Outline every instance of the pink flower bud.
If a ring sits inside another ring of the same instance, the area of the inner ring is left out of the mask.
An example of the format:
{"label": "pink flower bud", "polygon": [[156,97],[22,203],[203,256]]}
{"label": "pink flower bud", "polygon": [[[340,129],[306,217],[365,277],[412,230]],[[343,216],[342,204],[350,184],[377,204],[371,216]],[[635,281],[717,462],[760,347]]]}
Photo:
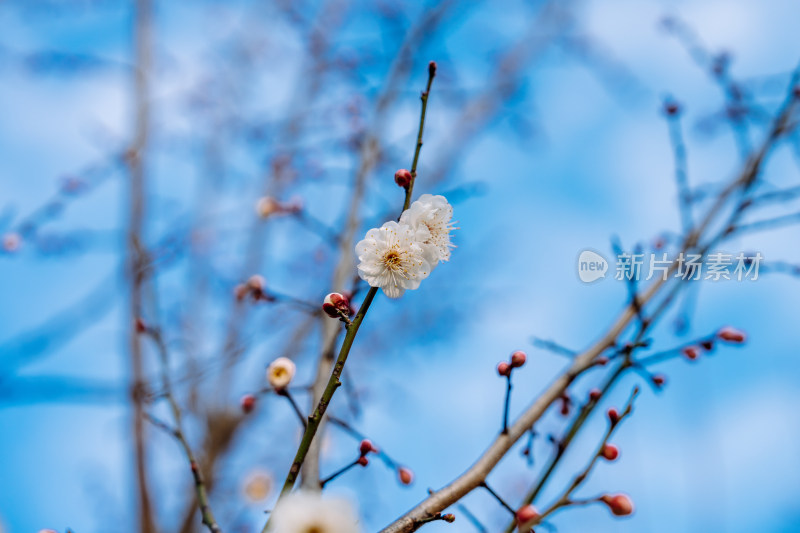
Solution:
{"label": "pink flower bud", "polygon": [[619,450],[615,445],[611,444],[605,444],[602,448],[600,454],[603,458],[609,461],[613,461],[617,459],[619,455]]}
{"label": "pink flower bud", "polygon": [[262,276],[258,275],[252,275],[247,281],[247,287],[253,291],[263,291],[265,284],[265,280]]}
{"label": "pink flower bud", "polygon": [[404,467],[399,467],[397,470],[399,480],[402,484],[407,486],[412,484],[414,479],[414,475],[412,471],[408,468]]}
{"label": "pink flower bud", "polygon": [[510,376],[512,368],[510,364],[506,362],[500,362],[497,366],[497,371],[500,376]]}
{"label": "pink flower bud", "polygon": [[16,233],[8,233],[3,236],[2,242],[3,248],[6,252],[11,253],[15,252],[21,247],[22,239],[20,235]]}
{"label": "pink flower bud", "polygon": [[367,458],[367,457],[362,455],[356,462],[360,465],[360,466],[365,467],[367,466],[369,462]]}
{"label": "pink flower bud", "polygon": [[377,453],[377,449],[370,440],[366,439],[361,441],[359,450],[361,455],[363,456],[371,452]]}
{"label": "pink flower bud", "polygon": [[406,188],[411,184],[413,178],[410,172],[406,169],[400,169],[396,171],[394,178],[397,185],[401,187]]}
{"label": "pink flower bud", "polygon": [[255,396],[250,394],[246,394],[241,398],[240,403],[242,411],[246,414],[252,412],[255,407],[256,400]]}
{"label": "pink flower bud", "polygon": [[540,515],[536,508],[531,505],[525,505],[517,510],[516,515],[516,519],[520,532],[528,532],[537,522],[540,516]]}
{"label": "pink flower bud", "polygon": [[527,357],[526,353],[522,351],[514,351],[511,356],[511,366],[515,368],[521,367],[525,364]]}
{"label": "pink flower bud", "polygon": [[349,299],[345,296],[339,293],[330,293],[325,298],[322,307],[324,312],[329,316],[333,318],[339,318],[343,312],[346,316],[350,314],[351,309]]}
{"label": "pink flower bud", "polygon": [[607,505],[613,514],[617,516],[626,516],[632,514],[635,509],[631,500],[627,495],[621,494],[617,494],[615,495],[604,495],[599,499]]}
{"label": "pink flower bud", "polygon": [[695,346],[687,346],[682,349],[682,353],[687,359],[692,360],[696,360],[699,356],[699,349]]}
{"label": "pink flower bud", "polygon": [[607,415],[609,420],[612,424],[616,424],[619,420],[620,416],[618,412],[615,408],[609,408],[607,412]]}
{"label": "pink flower bud", "polygon": [[592,401],[596,401],[600,399],[602,395],[602,392],[598,389],[594,389],[590,390],[589,395],[589,399]]}
{"label": "pink flower bud", "polygon": [[259,217],[263,218],[267,218],[272,215],[280,211],[281,207],[278,201],[271,197],[266,196],[259,199],[256,205],[256,211]]}
{"label": "pink flower bud", "polygon": [[243,301],[249,293],[250,289],[246,285],[242,284],[239,284],[234,287],[234,295],[237,301]]}
{"label": "pink flower bud", "polygon": [[743,332],[734,328],[728,326],[721,329],[717,332],[717,337],[726,342],[736,344],[743,344],[746,340],[746,334]]}

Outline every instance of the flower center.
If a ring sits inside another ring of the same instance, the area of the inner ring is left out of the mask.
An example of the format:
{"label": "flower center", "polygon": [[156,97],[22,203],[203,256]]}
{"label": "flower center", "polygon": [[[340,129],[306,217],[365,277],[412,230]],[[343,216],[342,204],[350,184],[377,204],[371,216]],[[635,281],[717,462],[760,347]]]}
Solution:
{"label": "flower center", "polygon": [[388,251],[384,257],[384,263],[389,269],[395,270],[399,267],[401,260],[400,254],[396,250]]}

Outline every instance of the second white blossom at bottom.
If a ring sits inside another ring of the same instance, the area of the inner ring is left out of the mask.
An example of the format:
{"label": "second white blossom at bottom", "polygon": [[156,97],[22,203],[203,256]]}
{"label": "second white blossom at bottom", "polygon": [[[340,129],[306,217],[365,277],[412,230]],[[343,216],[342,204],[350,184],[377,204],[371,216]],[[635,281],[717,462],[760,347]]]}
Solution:
{"label": "second white blossom at bottom", "polygon": [[327,498],[317,493],[300,491],[291,494],[282,499],[273,511],[270,521],[269,533],[356,533],[360,531],[357,517],[351,505],[347,500],[334,498]]}
{"label": "second white blossom at bottom", "polygon": [[408,289],[415,289],[419,287],[421,280],[426,278],[430,273],[432,268],[421,245],[415,239],[415,232],[407,225],[391,221],[378,228],[368,230],[365,239],[356,244],[356,253],[360,262],[357,266],[359,276],[371,286],[381,288],[389,298],[398,298]]}

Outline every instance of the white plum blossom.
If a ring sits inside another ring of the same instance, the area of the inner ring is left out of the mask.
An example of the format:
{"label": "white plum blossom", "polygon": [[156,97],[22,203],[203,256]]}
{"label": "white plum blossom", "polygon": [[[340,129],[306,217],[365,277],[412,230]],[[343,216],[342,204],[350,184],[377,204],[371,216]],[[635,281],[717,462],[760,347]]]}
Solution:
{"label": "white plum blossom", "polygon": [[451,250],[454,246],[450,239],[450,233],[453,228],[452,218],[453,214],[453,209],[444,196],[439,195],[423,194],[417,201],[413,202],[409,208],[401,216],[399,223],[409,225],[415,232],[415,239],[422,245],[427,260],[433,268],[441,261],[446,261],[450,259]]}
{"label": "white plum blossom", "polygon": [[432,266],[428,260],[421,244],[416,241],[416,234],[409,225],[391,221],[368,231],[365,238],[356,245],[355,250],[360,262],[357,266],[359,276],[371,286],[381,288],[389,298],[398,298],[408,289],[415,289],[419,287],[420,282],[430,274]]}
{"label": "white plum blossom", "polygon": [[266,376],[270,385],[276,389],[284,389],[291,383],[296,371],[296,366],[293,361],[285,357],[280,357],[271,362],[267,369]]}
{"label": "white plum blossom", "polygon": [[356,533],[361,531],[355,512],[347,500],[324,497],[318,493],[299,491],[287,496],[280,501],[272,513],[268,533]]}

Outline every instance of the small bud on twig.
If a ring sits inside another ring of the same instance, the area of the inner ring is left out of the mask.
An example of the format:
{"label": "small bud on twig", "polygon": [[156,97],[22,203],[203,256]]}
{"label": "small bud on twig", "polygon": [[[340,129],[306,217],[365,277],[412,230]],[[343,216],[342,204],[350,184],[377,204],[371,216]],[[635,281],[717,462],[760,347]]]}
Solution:
{"label": "small bud on twig", "polygon": [[602,395],[602,392],[598,389],[594,389],[590,390],[589,395],[589,399],[592,401],[596,401],[600,399]]}
{"label": "small bud on twig", "polygon": [[497,371],[500,376],[502,376],[506,377],[510,376],[511,370],[512,368],[510,364],[506,362],[500,362],[497,366]]}
{"label": "small bud on twig", "polygon": [[600,454],[603,458],[609,461],[613,461],[617,459],[619,455],[619,450],[615,445],[611,444],[605,444],[602,448]]}
{"label": "small bud on twig", "polygon": [[357,464],[363,467],[365,467],[367,466],[369,462],[366,456],[362,456],[357,459]]}
{"label": "small bud on twig", "polygon": [[435,77],[437,70],[437,63],[434,61],[430,61],[428,67],[428,71],[430,79],[431,78]]}
{"label": "small bud on twig", "polygon": [[399,467],[397,470],[399,480],[402,484],[407,486],[412,484],[414,479],[414,475],[412,471],[408,468],[404,467]]}
{"label": "small bud on twig", "polygon": [[406,169],[400,169],[395,172],[394,179],[397,185],[401,187],[406,188],[411,184],[413,178],[411,172]]}
{"label": "small bud on twig", "polygon": [[251,395],[252,394],[247,394],[241,398],[240,403],[243,413],[247,414],[253,411],[254,407],[255,409],[256,400],[255,396]]}
{"label": "small bud on twig", "polygon": [[746,334],[739,330],[729,326],[720,329],[717,333],[717,337],[726,342],[736,344],[743,344],[746,340]]}
{"label": "small bud on twig", "polygon": [[349,299],[345,296],[339,293],[330,293],[325,298],[322,307],[323,311],[329,316],[333,318],[342,318],[350,315],[351,309]]}
{"label": "small bud on twig", "polygon": [[603,495],[599,500],[607,505],[613,514],[617,516],[626,516],[632,514],[634,510],[633,504],[631,500],[627,495],[621,494],[617,494],[615,495]]}
{"label": "small bud on twig", "polygon": [[512,353],[511,358],[511,366],[515,368],[522,367],[525,363],[527,359],[526,353],[518,350]]}
{"label": "small bud on twig", "polygon": [[365,439],[361,441],[359,449],[360,453],[362,456],[366,455],[371,452],[378,453],[377,449],[369,439]]}
{"label": "small bud on twig", "polygon": [[609,408],[607,412],[607,416],[611,424],[616,424],[619,422],[620,416],[618,412],[615,408]]}
{"label": "small bud on twig", "polygon": [[256,205],[256,211],[258,216],[265,219],[281,210],[281,207],[278,201],[271,197],[267,196],[259,199]]}
{"label": "small bud on twig", "polygon": [[695,346],[688,346],[681,350],[682,354],[689,360],[696,360],[699,356],[699,349]]}
{"label": "small bud on twig", "polygon": [[531,505],[526,505],[516,510],[516,520],[519,526],[519,531],[529,531],[534,524],[538,521],[540,515],[537,509]]}

